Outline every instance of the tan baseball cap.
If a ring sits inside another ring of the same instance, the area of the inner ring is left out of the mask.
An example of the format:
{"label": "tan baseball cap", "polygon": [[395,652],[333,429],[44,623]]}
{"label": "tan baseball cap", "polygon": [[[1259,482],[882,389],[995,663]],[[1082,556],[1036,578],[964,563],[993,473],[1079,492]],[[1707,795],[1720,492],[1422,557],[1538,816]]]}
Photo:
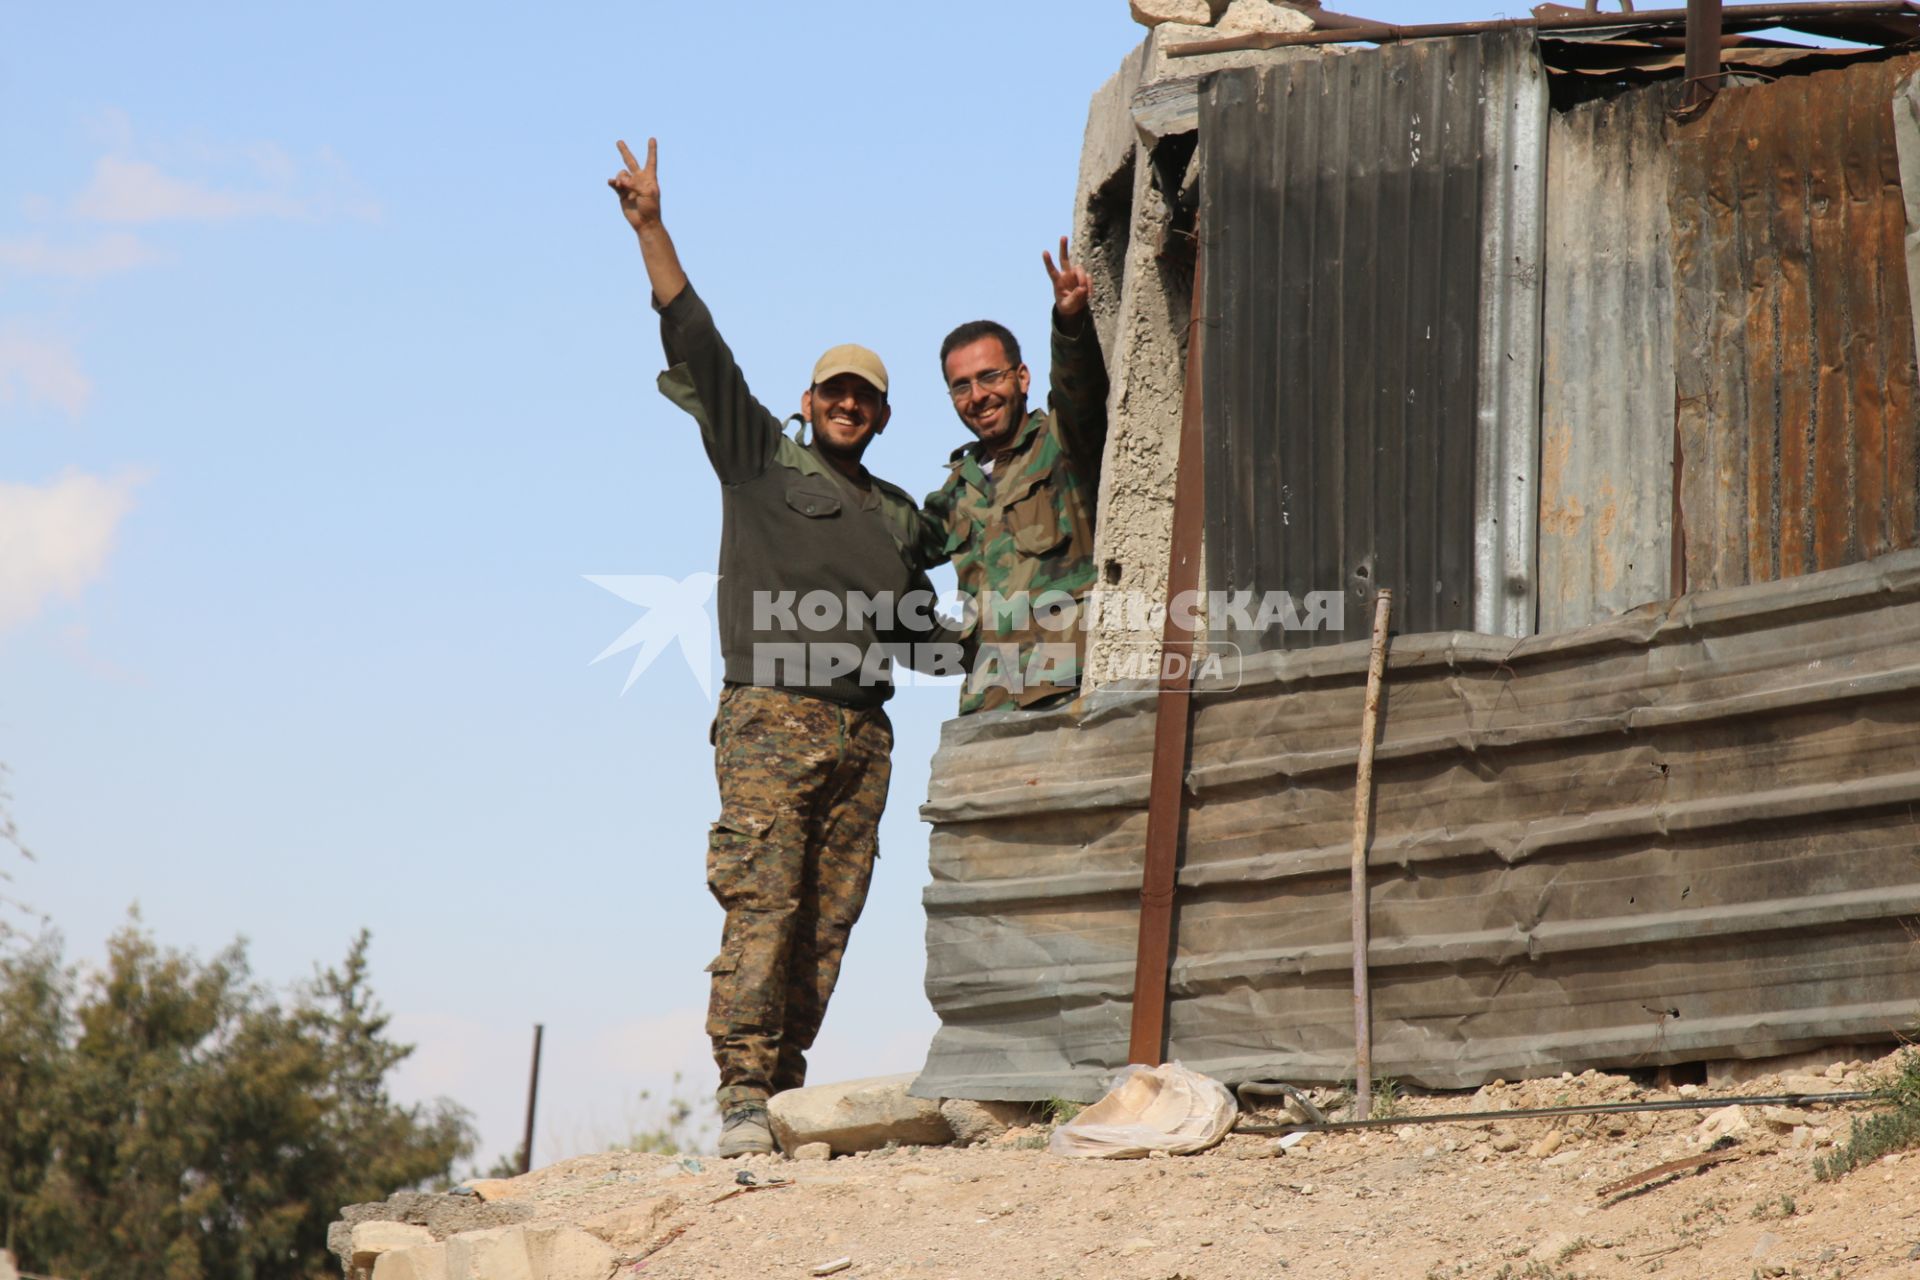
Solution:
{"label": "tan baseball cap", "polygon": [[883,394],[888,390],[888,378],[885,367],[878,355],[869,349],[855,344],[842,344],[829,349],[818,360],[813,370],[812,384],[817,385],[839,374],[848,373],[861,377]]}

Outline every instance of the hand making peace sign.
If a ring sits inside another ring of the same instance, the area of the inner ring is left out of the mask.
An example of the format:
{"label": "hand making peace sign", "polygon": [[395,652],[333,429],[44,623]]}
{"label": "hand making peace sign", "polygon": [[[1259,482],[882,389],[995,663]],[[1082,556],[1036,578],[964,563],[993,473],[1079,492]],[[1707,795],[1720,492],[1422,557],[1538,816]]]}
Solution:
{"label": "hand making peace sign", "polygon": [[657,171],[657,141],[649,137],[647,145],[647,163],[643,169],[624,140],[617,143],[625,165],[624,170],[609,180],[608,185],[619,195],[623,212],[630,225],[637,231],[648,225],[658,225],[661,219],[661,202]]}
{"label": "hand making peace sign", "polygon": [[1076,315],[1087,307],[1091,292],[1091,277],[1085,269],[1069,263],[1068,238],[1062,235],[1059,246],[1059,269],[1055,268],[1052,256],[1043,250],[1043,260],[1054,290],[1056,309],[1064,316]]}

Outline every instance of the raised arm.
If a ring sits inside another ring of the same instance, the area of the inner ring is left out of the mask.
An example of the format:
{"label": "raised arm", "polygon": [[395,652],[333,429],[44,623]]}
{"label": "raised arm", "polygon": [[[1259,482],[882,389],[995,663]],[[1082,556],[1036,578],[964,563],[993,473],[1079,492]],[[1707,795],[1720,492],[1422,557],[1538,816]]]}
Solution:
{"label": "raised arm", "polygon": [[743,376],[704,303],[691,286],[662,220],[656,140],[649,138],[647,164],[642,168],[624,141],[617,143],[625,167],[607,183],[620,198],[622,212],[637,236],[661,322],[662,339],[670,369],[660,378],[661,391],[698,421],[709,458],[722,483],[735,484],[761,474],[771,462],[781,435],[781,422],[751,395]]}
{"label": "raised arm", "polygon": [[1061,237],[1059,266],[1045,250],[1042,257],[1055,295],[1051,329],[1049,407],[1060,430],[1063,446],[1076,462],[1095,472],[1100,466],[1107,429],[1108,378],[1090,307],[1092,280],[1086,269],[1070,261],[1068,239]]}
{"label": "raised arm", "polygon": [[663,310],[688,286],[688,280],[661,216],[661,200],[657,172],[657,141],[649,137],[647,162],[643,169],[624,140],[616,143],[624,163],[623,171],[611,178],[608,184],[619,196],[623,213],[637,236],[656,303]]}

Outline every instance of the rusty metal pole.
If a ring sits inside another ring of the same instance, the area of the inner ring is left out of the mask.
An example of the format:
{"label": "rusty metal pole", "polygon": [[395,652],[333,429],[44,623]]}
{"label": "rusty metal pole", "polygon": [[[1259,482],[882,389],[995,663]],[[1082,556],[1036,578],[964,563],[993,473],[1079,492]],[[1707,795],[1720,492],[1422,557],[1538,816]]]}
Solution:
{"label": "rusty metal pole", "polygon": [[1190,602],[1198,587],[1203,497],[1201,478],[1203,429],[1201,385],[1205,252],[1198,239],[1195,265],[1175,487],[1160,684],[1156,712],[1128,1057],[1130,1063],[1160,1065],[1166,1041],[1166,1008],[1173,939],[1173,915],[1191,725],[1191,659],[1195,637],[1175,606],[1184,594]]}
{"label": "rusty metal pole", "polygon": [[1373,768],[1380,702],[1384,679],[1391,607],[1391,591],[1382,589],[1377,597],[1364,703],[1355,796],[1351,873],[1353,959],[1353,993],[1356,1049],[1355,1120],[1367,1120],[1370,1111],[1372,1066],[1369,965],[1368,876],[1367,866],[1373,796]]}
{"label": "rusty metal pole", "polygon": [[1719,90],[1723,28],[1723,0],[1688,0],[1685,42],[1685,90],[1682,96],[1682,109],[1701,107]]}
{"label": "rusty metal pole", "polygon": [[534,1133],[535,1116],[544,1024],[535,1024],[525,1125],[519,1163],[519,1172],[524,1175],[531,1169],[531,1150]]}

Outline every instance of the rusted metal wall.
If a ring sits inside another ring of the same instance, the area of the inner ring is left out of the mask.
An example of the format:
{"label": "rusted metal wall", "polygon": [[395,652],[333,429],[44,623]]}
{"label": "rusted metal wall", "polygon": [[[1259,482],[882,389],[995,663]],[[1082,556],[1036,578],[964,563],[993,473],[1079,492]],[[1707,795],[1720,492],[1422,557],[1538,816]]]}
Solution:
{"label": "rusted metal wall", "polygon": [[1915,545],[1920,436],[1915,423],[1915,351],[1904,249],[1906,225],[1891,107],[1896,86],[1920,61],[1908,56],[1722,91],[1701,118],[1676,125],[1670,205],[1674,256],[1676,373],[1686,587],[1696,588],[1784,578]]}
{"label": "rusted metal wall", "polygon": [[1672,594],[1674,364],[1668,198],[1671,168],[1668,110],[1677,93],[1672,84],[1658,84],[1553,114],[1549,127],[1543,337],[1539,541],[1539,629],[1544,632],[1577,627]]}
{"label": "rusted metal wall", "polygon": [[[1683,597],[1586,628],[1516,641],[1454,632],[1396,638],[1378,755],[1370,954],[1375,986],[1375,1071],[1434,1088],[1580,1069],[1770,1055],[1837,1041],[1889,1039],[1920,1015],[1920,831],[1920,551],[1810,576]],[[1107,689],[1073,711],[964,718],[947,725],[933,770],[927,990],[942,1022],[916,1093],[981,1098],[1091,1097],[1125,1056],[1152,731],[1152,698]],[[1348,862],[1365,644],[1251,657],[1235,690],[1203,684],[1196,710],[1168,1055],[1225,1080],[1337,1081],[1352,1071]]]}
{"label": "rusted metal wall", "polygon": [[1365,633],[1374,591],[1394,588],[1398,617],[1411,631],[1455,627],[1521,633],[1532,628],[1541,214],[1546,106],[1544,78],[1530,32],[1502,36],[1413,43],[1213,75],[1202,95],[1200,131],[1210,330],[1206,370],[1209,587],[1217,591],[1345,592],[1346,629],[1223,635],[1249,649],[1333,643]]}

